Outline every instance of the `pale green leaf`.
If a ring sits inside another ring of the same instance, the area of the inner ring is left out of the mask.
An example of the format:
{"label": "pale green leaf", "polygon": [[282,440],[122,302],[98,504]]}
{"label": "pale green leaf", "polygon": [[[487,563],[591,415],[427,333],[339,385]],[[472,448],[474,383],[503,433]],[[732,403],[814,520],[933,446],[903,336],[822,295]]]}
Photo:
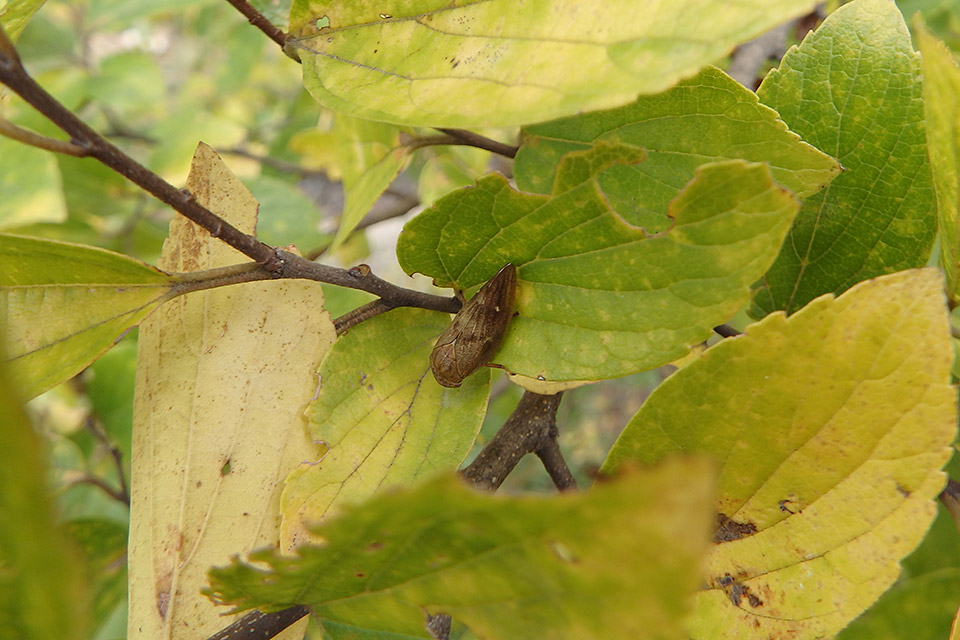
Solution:
{"label": "pale green leaf", "polygon": [[612,167],[598,176],[597,184],[624,220],[651,231],[660,230],[670,224],[665,215],[669,203],[693,176],[697,167],[710,162],[740,158],[769,164],[773,178],[801,199],[816,193],[839,173],[840,167],[835,161],[799,139],[797,135],[789,131],[773,110],[759,103],[756,95],[716,68],[708,67],[699,74],[658,95],[640,97],[636,102],[616,109],[586,114],[523,128],[522,143],[513,170],[520,190],[550,194],[561,156],[571,151],[583,150],[602,140],[632,144],[645,148],[647,156],[643,163]]}
{"label": "pale green leaf", "polygon": [[711,468],[701,460],[677,459],[656,467],[628,474],[585,492],[550,497],[503,497],[470,491],[448,475],[412,489],[383,494],[363,504],[348,508],[341,516],[314,530],[326,544],[301,548],[298,557],[282,557],[269,550],[251,556],[251,561],[270,563],[268,572],[242,562],[210,572],[215,599],[244,608],[308,604],[321,621],[425,638],[424,615],[447,613],[483,638],[560,640],[683,638],[680,620],[688,605],[688,596],[700,581],[699,564],[710,524]]}
{"label": "pale green leaf", "polygon": [[816,4],[808,0],[785,0],[718,2],[707,0],[656,0],[642,4],[631,0],[536,0],[519,4],[510,0],[450,3],[446,0],[365,0],[339,4],[317,0],[295,0],[291,9],[291,38],[288,42],[303,62],[304,85],[323,105],[360,117],[404,124],[456,127],[511,125],[533,122],[624,104],[640,94],[659,92],[727,54],[732,47],[796,16],[803,15]]}
{"label": "pale green leaf", "polygon": [[837,158],[846,170],[823,191],[805,201],[774,265],[758,284],[750,314],[756,318],[778,309],[792,313],[820,294],[842,292],[859,281],[927,263],[936,230],[935,202],[926,145],[919,57],[913,50],[910,35],[895,4],[887,0],[856,0],[838,9],[797,47],[789,51],[778,68],[769,74],[758,91],[761,101],[777,110],[790,129],[820,150]]}
{"label": "pale green leaf", "polygon": [[4,637],[37,640],[84,640],[90,622],[87,607],[88,594],[80,573],[79,559],[63,532],[56,526],[53,505],[49,494],[41,439],[34,431],[4,375],[0,382],[0,421],[3,433],[3,445],[0,449],[0,628]]}
{"label": "pale green leaf", "polygon": [[915,25],[915,33],[922,53],[927,140],[937,204],[940,246],[939,263],[946,273],[948,295],[956,302],[958,278],[960,274],[960,230],[958,226],[958,199],[960,195],[960,125],[957,118],[960,107],[960,71],[950,51],[929,33],[919,17]]}
{"label": "pale green leaf", "polygon": [[314,440],[324,443],[328,450],[318,462],[304,463],[290,474],[283,493],[284,539],[302,540],[306,523],[315,522],[343,502],[357,502],[369,497],[374,491],[398,484],[408,484],[419,476],[439,470],[456,468],[468,454],[484,418],[491,374],[486,368],[467,378],[461,388],[443,388],[435,381],[429,366],[429,356],[435,341],[450,321],[448,314],[403,308],[373,318],[355,327],[337,341],[320,368],[320,393],[308,409],[309,429]]}
{"label": "pale green leaf", "polygon": [[398,243],[398,259],[407,273],[420,272],[432,277],[440,285],[468,289],[488,280],[508,261],[518,266],[517,312],[495,362],[512,372],[547,381],[594,380],[622,376],[676,360],[709,335],[712,327],[730,318],[749,296],[749,284],[771,264],[798,204],[787,192],[773,183],[767,166],[737,160],[704,165],[667,210],[674,224],[655,236],[625,222],[610,206],[595,178],[611,166],[642,162],[644,152],[636,147],[602,142],[587,151],[569,153],[560,165],[552,197],[516,192],[498,175],[482,178],[475,187],[454,192],[407,224]]}
{"label": "pale green leaf", "polygon": [[0,200],[0,230],[37,223],[54,223],[63,222],[67,215],[61,177],[54,154],[5,137],[0,137],[0,192],[3,196]]}
{"label": "pale green leaf", "polygon": [[939,271],[924,269],[901,272],[861,283],[838,298],[823,295],[787,319],[780,311],[748,327],[744,336],[724,340],[666,380],[643,405],[610,452],[604,471],[612,471],[625,462],[650,462],[678,452],[704,452],[720,460],[717,543],[706,561],[706,588],[699,594],[689,626],[692,638],[714,638],[718,628],[731,638],[790,637],[800,639],[832,637],[894,583],[900,570],[898,562],[922,540],[934,516],[956,428],[956,391],[950,384],[950,335]]}
{"label": "pale green leaf", "polygon": [[152,267],[128,257],[98,248],[22,236],[0,235],[0,322],[4,327],[4,344],[9,367],[17,372],[15,383],[17,391],[27,397],[32,397],[75,375],[113,345],[122,334],[138,323],[165,298],[177,280]]}
{"label": "pale green leaf", "polygon": [[340,245],[368,212],[374,203],[401,171],[409,160],[408,148],[400,143],[400,129],[392,125],[355,118],[339,113],[334,120],[333,141],[345,193],[345,204],[332,249]]}

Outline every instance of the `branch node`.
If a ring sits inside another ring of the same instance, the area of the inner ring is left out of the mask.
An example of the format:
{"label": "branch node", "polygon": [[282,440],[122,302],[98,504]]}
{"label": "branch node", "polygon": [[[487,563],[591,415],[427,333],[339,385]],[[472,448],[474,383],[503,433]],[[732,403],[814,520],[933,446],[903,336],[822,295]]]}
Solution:
{"label": "branch node", "polygon": [[362,263],[348,269],[348,273],[351,277],[359,279],[367,277],[371,274],[371,268],[366,263]]}
{"label": "branch node", "polygon": [[282,249],[276,248],[272,257],[263,263],[263,269],[278,276],[282,278],[287,262],[283,255]]}

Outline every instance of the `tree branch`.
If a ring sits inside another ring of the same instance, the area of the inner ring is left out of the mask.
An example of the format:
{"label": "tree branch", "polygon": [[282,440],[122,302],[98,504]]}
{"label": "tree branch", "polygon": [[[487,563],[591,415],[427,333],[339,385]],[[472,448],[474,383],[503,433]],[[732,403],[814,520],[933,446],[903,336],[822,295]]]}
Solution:
{"label": "tree branch", "polygon": [[254,26],[260,30],[283,49],[285,50],[285,46],[287,37],[281,30],[271,23],[255,8],[245,0],[226,0],[236,9]]}
{"label": "tree branch", "polygon": [[262,273],[247,280],[278,278],[308,279],[366,291],[384,299],[390,307],[411,306],[453,313],[459,309],[460,303],[455,297],[443,297],[403,288],[383,280],[371,273],[369,268],[342,269],[312,262],[298,255],[272,247],[241,231],[200,204],[187,192],[177,189],[106,140],[56,100],[27,74],[13,45],[0,27],[0,83],[5,84],[32,106],[70,136],[72,145],[82,150],[82,156],[93,158],[125,177],[199,226],[258,263]]}
{"label": "tree branch", "polygon": [[[550,441],[556,441],[556,413],[563,393],[548,396],[526,391],[514,411],[501,428],[471,463],[459,472],[469,483],[478,488],[492,491],[498,489],[506,477],[526,454],[544,450],[552,465],[556,464],[552,456],[559,454],[548,451],[552,448]],[[564,488],[572,486],[572,475],[568,480],[562,479],[561,483],[569,483]],[[550,476],[557,472],[559,477],[564,475],[555,466]]]}

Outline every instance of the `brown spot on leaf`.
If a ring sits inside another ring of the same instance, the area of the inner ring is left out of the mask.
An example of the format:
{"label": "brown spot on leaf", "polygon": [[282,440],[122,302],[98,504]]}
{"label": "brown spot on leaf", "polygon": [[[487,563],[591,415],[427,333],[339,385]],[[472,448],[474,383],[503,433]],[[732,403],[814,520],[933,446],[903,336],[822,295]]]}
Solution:
{"label": "brown spot on leaf", "polygon": [[758,530],[755,524],[750,522],[741,523],[728,518],[725,514],[717,513],[717,528],[713,539],[716,544],[740,539],[755,534]]}
{"label": "brown spot on leaf", "polygon": [[751,608],[757,608],[763,605],[763,601],[758,596],[751,592],[750,588],[739,581],[729,574],[726,574],[716,579],[716,583],[724,590],[733,605],[739,607],[745,598]]}

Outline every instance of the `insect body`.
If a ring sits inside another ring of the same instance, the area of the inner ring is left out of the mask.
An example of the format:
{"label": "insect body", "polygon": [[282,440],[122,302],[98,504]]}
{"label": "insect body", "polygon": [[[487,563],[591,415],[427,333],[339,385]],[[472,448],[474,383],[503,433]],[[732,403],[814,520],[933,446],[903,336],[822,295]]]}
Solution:
{"label": "insect body", "polygon": [[512,317],[517,275],[515,265],[507,264],[465,304],[442,335],[438,339],[430,357],[431,368],[438,383],[446,387],[459,387],[465,378],[487,363],[500,347]]}

